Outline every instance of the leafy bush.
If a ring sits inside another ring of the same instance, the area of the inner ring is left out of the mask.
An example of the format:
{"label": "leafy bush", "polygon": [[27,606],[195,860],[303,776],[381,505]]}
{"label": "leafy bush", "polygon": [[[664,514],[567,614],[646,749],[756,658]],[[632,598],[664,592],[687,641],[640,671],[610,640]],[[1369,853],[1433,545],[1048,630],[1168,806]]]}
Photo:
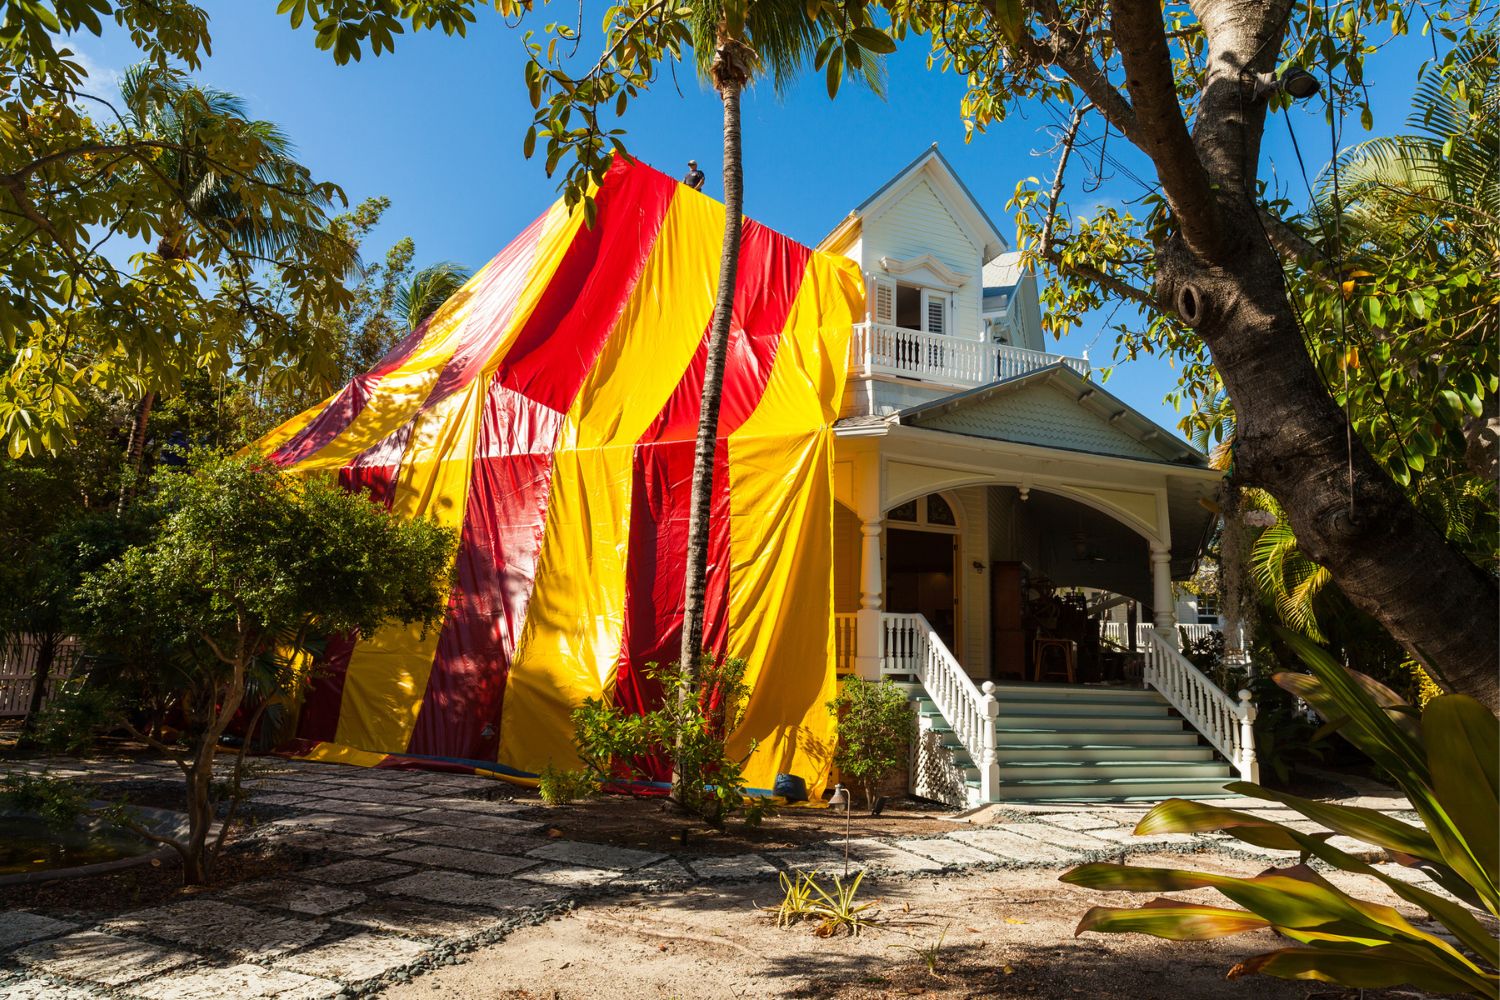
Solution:
{"label": "leafy bush", "polygon": [[[1464,904],[1500,914],[1500,719],[1469,696],[1449,695],[1433,698],[1421,715],[1373,678],[1345,669],[1311,641],[1283,630],[1282,636],[1302,657],[1312,674],[1277,674],[1276,683],[1308,702],[1400,786],[1424,825],[1416,827],[1371,809],[1332,805],[1240,782],[1226,787],[1235,793],[1282,803],[1327,829],[1310,834],[1237,810],[1173,799],[1156,806],[1136,828],[1138,834],[1219,830],[1258,847],[1301,852],[1303,863],[1245,879],[1190,871],[1103,864],[1083,865],[1062,876],[1064,882],[1107,891],[1177,891],[1211,887],[1244,909],[1202,906],[1164,898],[1140,908],[1095,907],[1084,916],[1077,930],[1144,933],[1175,940],[1200,940],[1268,928],[1299,944],[1246,959],[1229,971],[1232,978],[1256,972],[1291,979],[1316,979],[1362,989],[1408,984],[1433,992],[1496,996],[1500,945]],[[1402,899],[1422,909],[1447,932],[1441,937],[1414,927],[1394,909],[1352,897],[1307,867],[1311,857],[1339,870],[1376,878]],[[1388,874],[1329,844],[1333,835],[1349,836],[1385,850],[1392,862],[1417,869],[1461,902]]]}
{"label": "leafy bush", "polygon": [[[137,831],[179,851],[188,883],[203,883],[234,821],[245,752],[264,713],[299,682],[299,662],[319,646],[319,637],[346,632],[371,633],[388,622],[434,624],[443,615],[455,533],[428,520],[404,520],[361,495],[344,492],[330,477],[298,478],[259,458],[234,459],[202,453],[193,474],[165,467],[154,477],[151,504],[158,513],[151,537],[83,578],[76,603],[92,661],[86,683],[58,708],[59,718],[85,719],[115,698],[117,706],[150,706],[155,725],[142,728],[130,711],[119,710],[109,722],[175,759],[186,778],[189,834],[180,840]],[[214,754],[232,725],[240,731],[241,751],[227,785],[215,785]],[[221,805],[228,807],[212,845],[207,841]]]}
{"label": "leafy bush", "polygon": [[546,805],[562,805],[598,794],[598,782],[586,771],[575,771],[558,769],[548,764],[539,775],[539,793]]}
{"label": "leafy bush", "polygon": [[0,811],[40,815],[52,829],[62,829],[72,826],[85,809],[92,790],[69,781],[53,778],[48,774],[34,775],[13,771],[0,780]]}
{"label": "leafy bush", "polygon": [[862,786],[867,807],[873,807],[875,789],[881,781],[899,772],[908,762],[915,726],[915,718],[906,694],[888,680],[870,682],[851,677],[842,683],[838,696],[827,704],[829,711],[838,717],[838,745],[833,762],[843,776]]}
{"label": "leafy bush", "polygon": [[764,802],[746,797],[742,766],[757,746],[753,741],[744,758],[731,759],[725,743],[742,719],[749,693],[744,681],[746,662],[738,658],[715,659],[706,655],[697,671],[686,671],[679,665],[647,664],[646,674],[662,686],[661,706],[639,716],[592,698],[573,713],[576,749],[589,775],[599,783],[651,780],[653,759],[671,758],[677,775],[677,806],[713,826],[721,827],[730,815],[741,813],[749,824],[758,824],[765,812]]}

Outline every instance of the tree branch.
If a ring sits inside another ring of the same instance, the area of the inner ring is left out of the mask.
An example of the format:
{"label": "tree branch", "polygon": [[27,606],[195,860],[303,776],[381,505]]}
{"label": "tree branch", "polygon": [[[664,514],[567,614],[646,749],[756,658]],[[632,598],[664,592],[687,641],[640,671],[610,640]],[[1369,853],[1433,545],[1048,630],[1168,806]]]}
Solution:
{"label": "tree branch", "polygon": [[1041,255],[1061,271],[1082,279],[1093,282],[1101,287],[1152,311],[1161,309],[1161,303],[1148,291],[1098,269],[1090,265],[1065,260],[1060,252],[1049,249]]}
{"label": "tree branch", "polygon": [[1112,0],[1113,28],[1127,78],[1125,83],[1136,117],[1136,130],[1126,136],[1151,158],[1183,237],[1196,256],[1207,263],[1221,260],[1225,244],[1220,223],[1220,214],[1211,179],[1190,136],[1176,93],[1176,82],[1158,0]]}
{"label": "tree branch", "polygon": [[1061,141],[1061,149],[1058,163],[1049,197],[1048,209],[1041,236],[1040,243],[1044,253],[1052,251],[1056,214],[1064,184],[1065,171],[1073,149],[1075,139],[1084,117],[1090,106],[1083,103],[1074,109]]}

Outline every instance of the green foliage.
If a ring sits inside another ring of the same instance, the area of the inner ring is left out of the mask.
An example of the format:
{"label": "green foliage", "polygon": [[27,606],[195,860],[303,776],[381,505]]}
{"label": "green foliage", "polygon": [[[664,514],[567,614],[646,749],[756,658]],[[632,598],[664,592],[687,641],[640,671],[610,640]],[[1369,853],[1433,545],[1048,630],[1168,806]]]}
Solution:
{"label": "green foliage", "polygon": [[[328,384],[331,344],[319,337],[323,318],[349,306],[343,279],[353,261],[352,246],[329,231],[327,211],[344,196],[335,185],[314,180],[292,157],[289,140],[271,123],[251,120],[238,97],[193,83],[174,62],[196,69],[209,44],[206,13],[182,0],[39,0],[6,6],[0,44],[0,242],[7,248],[0,265],[0,428],[11,456],[58,451],[75,440],[91,392],[117,393],[131,399],[176,388],[187,372],[236,373]],[[98,34],[111,16],[147,59],[126,74],[116,101],[91,86],[66,41],[75,34]]]}
{"label": "green foliage", "polygon": [[861,930],[869,927],[873,922],[872,917],[863,915],[875,905],[874,901],[858,902],[858,894],[866,871],[858,871],[852,881],[846,886],[840,876],[831,876],[832,886],[831,891],[822,887],[814,877],[810,884],[817,897],[813,910],[813,917],[822,919],[815,932],[820,937],[832,936],[845,929],[850,936],[857,936]]}
{"label": "green foliage", "polygon": [[[1500,983],[1493,970],[1500,964],[1500,943],[1465,906],[1422,886],[1390,875],[1329,844],[1332,835],[1348,836],[1385,850],[1392,862],[1419,869],[1447,893],[1494,916],[1500,911],[1500,720],[1474,700],[1458,694],[1434,698],[1421,715],[1378,682],[1344,668],[1304,637],[1285,631],[1281,637],[1296,649],[1312,673],[1277,675],[1277,683],[1308,702],[1400,786],[1423,823],[1417,827],[1372,809],[1334,805],[1242,783],[1227,786],[1231,791],[1284,804],[1325,829],[1309,833],[1237,810],[1173,799],[1156,806],[1136,828],[1138,834],[1219,830],[1258,847],[1301,852],[1303,863],[1250,878],[1109,864],[1084,865],[1062,876],[1065,882],[1108,891],[1177,891],[1212,887],[1243,909],[1196,906],[1165,898],[1139,908],[1095,907],[1084,916],[1078,931],[1138,932],[1176,940],[1200,940],[1269,927],[1298,945],[1255,956],[1235,965],[1230,978],[1252,973],[1326,981],[1360,989],[1409,984],[1428,991],[1494,996]],[[1393,909],[1353,897],[1307,867],[1312,857],[1338,870],[1375,878],[1406,902],[1421,908],[1446,932],[1443,937],[1418,929]]]}
{"label": "green foliage", "polygon": [[418,327],[468,281],[470,274],[465,267],[450,261],[429,266],[415,273],[397,290],[393,304],[395,316],[410,332]]}
{"label": "green foliage", "polygon": [[[159,515],[151,537],[84,578],[78,598],[82,632],[94,661],[82,691],[115,697],[125,714],[112,720],[178,760],[188,780],[189,838],[178,844],[190,882],[207,878],[204,840],[219,800],[211,783],[214,750],[243,705],[247,712],[243,741],[252,739],[261,714],[298,681],[300,660],[317,652],[323,637],[352,631],[367,635],[390,621],[432,626],[444,613],[455,532],[427,520],[402,520],[362,495],[344,492],[330,477],[298,478],[259,458],[227,458],[199,452],[193,473],[163,469],[154,477],[148,506]],[[161,721],[170,711],[179,730],[175,739],[156,737],[141,716]],[[223,830],[229,830],[235,794]],[[74,711],[65,697],[61,711]]]}
{"label": "green foliage", "polygon": [[851,676],[842,682],[837,697],[828,703],[828,710],[838,718],[838,746],[833,761],[840,773],[863,787],[867,806],[873,806],[875,789],[881,781],[896,774],[907,764],[915,728],[915,718],[906,694],[888,680],[869,682]]}
{"label": "green foliage", "polygon": [[[37,745],[50,751],[73,755],[82,753],[89,749],[98,735],[118,727],[120,719],[138,715],[149,705],[142,694],[132,699],[120,683],[90,683],[87,675],[72,677],[62,683],[49,701],[36,716],[32,735]],[[153,714],[161,714],[159,707]]]}
{"label": "green foliage", "polygon": [[599,793],[598,782],[587,771],[558,769],[549,764],[540,771],[538,789],[544,803],[550,806],[569,804],[577,800],[591,797]]}
{"label": "green foliage", "polygon": [[935,976],[942,957],[942,950],[950,925],[945,925],[937,940],[931,944],[924,946],[902,945],[891,945],[887,947],[899,947],[909,951],[922,963],[930,976]]}
{"label": "green foliage", "polygon": [[66,780],[54,778],[47,774],[34,775],[21,772],[10,772],[0,779],[0,814],[11,812],[41,816],[51,828],[59,830],[71,827],[84,812],[92,790]]}
{"label": "green foliage", "polygon": [[815,887],[816,871],[809,872],[799,870],[791,877],[786,872],[777,873],[783,892],[783,898],[774,911],[776,915],[778,927],[787,927],[811,918],[817,913]]}
{"label": "green foliage", "polygon": [[858,902],[858,894],[864,875],[863,871],[858,872],[852,882],[846,886],[840,876],[833,876],[831,891],[819,883],[819,872],[798,870],[793,876],[778,873],[784,897],[774,910],[778,927],[787,927],[805,921],[819,921],[815,933],[821,937],[832,936],[843,928],[853,937],[873,923],[872,917],[864,915],[875,905],[872,901]]}
{"label": "green foliage", "polygon": [[760,799],[747,799],[743,776],[744,762],[756,748],[754,741],[741,760],[730,757],[726,744],[744,714],[750,691],[744,682],[746,663],[741,659],[704,657],[698,671],[684,671],[679,664],[646,666],[647,675],[662,686],[661,706],[639,716],[592,698],[573,713],[576,750],[588,773],[599,783],[652,779],[652,760],[670,756],[678,778],[678,807],[717,828],[732,815],[741,813],[748,824],[758,824],[766,812]]}

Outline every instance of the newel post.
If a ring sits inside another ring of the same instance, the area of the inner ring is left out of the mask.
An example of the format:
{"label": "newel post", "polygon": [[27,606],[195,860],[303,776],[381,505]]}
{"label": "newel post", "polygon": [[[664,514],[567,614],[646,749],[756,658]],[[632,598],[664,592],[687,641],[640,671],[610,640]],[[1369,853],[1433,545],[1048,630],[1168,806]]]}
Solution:
{"label": "newel post", "polygon": [[1241,780],[1259,784],[1259,767],[1256,751],[1253,726],[1257,713],[1256,707],[1251,700],[1252,696],[1250,690],[1242,689],[1238,691],[1240,723],[1240,758],[1238,762]]}
{"label": "newel post", "polygon": [[1000,708],[993,683],[986,680],[981,686],[982,696],[981,703],[983,726],[980,734],[981,748],[981,760],[977,761],[980,771],[981,794],[985,802],[999,802],[999,768],[997,752],[997,725]]}

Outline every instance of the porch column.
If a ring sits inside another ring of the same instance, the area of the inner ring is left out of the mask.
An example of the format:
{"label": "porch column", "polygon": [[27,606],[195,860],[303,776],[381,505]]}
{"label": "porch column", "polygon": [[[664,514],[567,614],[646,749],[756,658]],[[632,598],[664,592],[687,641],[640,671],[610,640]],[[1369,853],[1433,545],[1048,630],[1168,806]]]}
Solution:
{"label": "porch column", "polygon": [[878,516],[861,522],[862,539],[861,550],[861,606],[856,616],[856,672],[862,679],[875,681],[880,678],[882,636],[881,630],[883,571],[881,556],[882,518]]}
{"label": "porch column", "polygon": [[855,512],[861,521],[860,578],[861,602],[856,617],[856,645],[855,672],[862,680],[879,681],[882,658],[882,596],[884,575],[882,563],[881,548],[884,508],[880,457],[877,451],[868,451],[857,456],[855,463]]}
{"label": "porch column", "polygon": [[1151,560],[1153,595],[1153,625],[1158,633],[1174,646],[1178,645],[1174,603],[1172,594],[1170,565],[1171,559],[1170,549],[1154,543],[1151,547]]}

